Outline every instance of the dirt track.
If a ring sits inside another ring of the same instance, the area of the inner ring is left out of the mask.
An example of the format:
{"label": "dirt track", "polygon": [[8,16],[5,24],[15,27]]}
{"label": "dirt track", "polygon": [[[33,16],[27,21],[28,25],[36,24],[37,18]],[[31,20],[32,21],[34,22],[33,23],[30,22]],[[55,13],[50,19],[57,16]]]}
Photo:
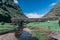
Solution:
{"label": "dirt track", "polygon": [[6,33],[8,34],[0,35],[0,40],[17,40],[14,33]]}

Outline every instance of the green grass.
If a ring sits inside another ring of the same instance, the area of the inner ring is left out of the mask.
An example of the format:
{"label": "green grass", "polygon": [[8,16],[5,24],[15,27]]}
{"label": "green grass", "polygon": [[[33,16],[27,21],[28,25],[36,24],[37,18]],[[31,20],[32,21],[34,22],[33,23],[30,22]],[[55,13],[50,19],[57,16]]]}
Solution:
{"label": "green grass", "polygon": [[46,34],[42,34],[38,31],[36,31],[31,34],[36,37],[40,40],[48,40],[48,38]]}
{"label": "green grass", "polygon": [[27,24],[28,28],[40,27],[43,27],[48,29],[49,27],[51,31],[59,31],[59,27],[57,19],[56,21],[50,21],[50,23],[46,22],[48,21],[44,22],[35,22]]}
{"label": "green grass", "polygon": [[9,31],[17,29],[16,28],[16,26],[12,25],[8,24],[10,23],[6,23],[3,25],[2,26],[0,22],[0,33],[3,33]]}
{"label": "green grass", "polygon": [[[50,23],[46,22],[48,21],[44,22],[32,22],[27,24],[27,27],[30,28],[40,27],[44,27],[46,29],[50,28],[50,31],[59,31],[60,29],[59,30],[58,20],[54,20],[56,21],[50,21]],[[0,22],[0,33],[1,33],[13,30],[17,28],[16,26],[12,25],[8,24],[10,23],[6,23],[3,25],[2,26]],[[35,35],[38,39],[43,40],[48,40],[47,35],[46,34],[42,34],[38,31],[40,30],[36,31],[32,33],[34,37]]]}
{"label": "green grass", "polygon": [[[46,29],[50,29],[50,31],[60,31],[59,24],[58,25],[58,20],[54,20],[56,21],[50,21],[50,23],[46,22],[48,21],[44,22],[35,22],[29,23],[28,22],[27,27],[31,29],[32,28],[38,27],[42,27]],[[45,34],[41,34],[37,28],[38,31],[31,33],[39,39],[42,40],[48,40],[47,35]]]}

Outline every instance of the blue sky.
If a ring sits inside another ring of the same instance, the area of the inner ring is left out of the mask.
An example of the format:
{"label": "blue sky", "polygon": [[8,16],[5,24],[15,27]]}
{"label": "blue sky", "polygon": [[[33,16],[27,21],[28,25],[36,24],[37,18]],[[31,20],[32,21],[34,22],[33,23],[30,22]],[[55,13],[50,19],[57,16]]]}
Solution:
{"label": "blue sky", "polygon": [[59,0],[18,0],[18,3],[22,10],[25,15],[30,18],[40,18],[51,10],[54,6],[54,4],[55,6],[58,1],[59,3]]}

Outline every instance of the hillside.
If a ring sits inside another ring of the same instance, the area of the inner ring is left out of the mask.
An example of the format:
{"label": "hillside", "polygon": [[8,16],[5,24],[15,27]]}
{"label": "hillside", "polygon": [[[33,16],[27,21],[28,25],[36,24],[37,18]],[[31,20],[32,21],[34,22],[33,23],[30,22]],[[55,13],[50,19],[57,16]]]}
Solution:
{"label": "hillside", "polygon": [[15,25],[11,24],[11,19],[15,19],[13,18],[18,19],[24,18],[22,19],[27,18],[23,13],[21,9],[18,4],[15,3],[14,0],[0,0],[0,33],[9,32],[7,31],[15,30],[17,27]]}
{"label": "hillside", "polygon": [[18,4],[14,3],[14,0],[0,0],[0,14],[4,15],[8,14],[13,18],[26,18],[26,17],[23,13],[21,9]]}
{"label": "hillside", "polygon": [[52,10],[45,15],[44,18],[47,18],[58,19],[60,15],[60,3],[57,3]]}

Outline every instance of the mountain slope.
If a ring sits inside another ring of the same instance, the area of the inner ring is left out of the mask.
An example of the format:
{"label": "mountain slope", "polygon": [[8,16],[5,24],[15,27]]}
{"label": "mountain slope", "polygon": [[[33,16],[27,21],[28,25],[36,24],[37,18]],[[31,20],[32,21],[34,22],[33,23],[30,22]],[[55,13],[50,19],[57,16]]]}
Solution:
{"label": "mountain slope", "polygon": [[47,18],[58,19],[60,14],[60,3],[57,3],[51,11],[44,16],[44,18]]}
{"label": "mountain slope", "polygon": [[8,14],[13,18],[26,18],[26,17],[23,13],[21,9],[18,4],[14,3],[14,0],[0,0],[0,14],[5,15],[7,13]]}

